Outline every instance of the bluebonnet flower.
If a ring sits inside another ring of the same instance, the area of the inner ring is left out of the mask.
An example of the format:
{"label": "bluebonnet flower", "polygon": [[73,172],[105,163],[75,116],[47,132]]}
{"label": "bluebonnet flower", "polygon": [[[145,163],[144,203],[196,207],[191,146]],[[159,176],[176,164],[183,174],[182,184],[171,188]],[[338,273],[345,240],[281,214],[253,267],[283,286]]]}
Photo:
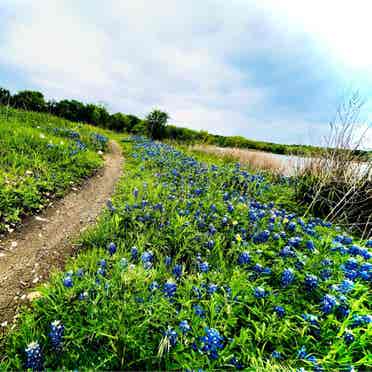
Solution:
{"label": "bluebonnet flower", "polygon": [[204,318],[205,316],[205,312],[203,308],[199,305],[194,305],[193,307],[195,315],[200,316],[198,317]]}
{"label": "bluebonnet flower", "polygon": [[183,334],[185,334],[191,330],[191,328],[187,321],[188,320],[184,320],[179,323],[179,327]]}
{"label": "bluebonnet flower", "polygon": [[327,258],[325,260],[324,258],[321,262],[322,266],[328,266],[332,265],[332,260],[331,260]]}
{"label": "bluebonnet flower", "polygon": [[252,270],[258,273],[262,273],[264,269],[262,265],[258,263],[256,264],[252,267]]}
{"label": "bluebonnet flower", "polygon": [[328,269],[325,269],[321,270],[319,274],[320,276],[323,280],[327,280],[331,278],[332,274],[332,270],[327,268]]}
{"label": "bluebonnet flower", "polygon": [[137,199],[139,192],[138,188],[134,188],[133,193],[134,198],[136,198]]}
{"label": "bluebonnet flower", "polygon": [[230,360],[229,363],[230,364],[234,366],[235,368],[239,370],[244,368],[243,364],[240,362],[239,361],[234,355]]}
{"label": "bluebonnet flower", "polygon": [[343,335],[343,337],[346,343],[349,344],[353,342],[355,338],[354,339],[354,335],[351,332],[347,331],[345,331]]}
{"label": "bluebonnet flower", "polygon": [[214,240],[209,240],[207,243],[207,247],[210,249],[212,249],[213,248],[215,244]]}
{"label": "bluebonnet flower", "polygon": [[314,275],[313,275],[310,274],[305,276],[304,283],[306,290],[311,291],[318,287],[318,278]]}
{"label": "bluebonnet flower", "polygon": [[192,289],[194,296],[198,298],[199,299],[201,299],[202,296],[201,291],[198,287],[194,286],[193,285]]}
{"label": "bluebonnet flower", "polygon": [[372,323],[372,315],[353,315],[352,321],[353,319],[352,326],[353,328],[369,324],[370,323]]}
{"label": "bluebonnet flower", "polygon": [[292,250],[290,246],[286,246],[284,247],[283,247],[279,253],[279,256],[284,257],[296,257],[296,253]]}
{"label": "bluebonnet flower", "polygon": [[71,276],[67,276],[63,279],[63,283],[65,287],[69,288],[73,287],[73,280]]}
{"label": "bluebonnet flower", "polygon": [[351,237],[345,236],[344,236],[341,242],[341,243],[345,245],[349,245],[352,244],[353,240]]}
{"label": "bluebonnet flower", "polygon": [[84,275],[84,270],[83,268],[79,268],[76,273],[76,275],[77,277],[82,278]]}
{"label": "bluebonnet flower", "polygon": [[115,243],[111,242],[108,247],[109,253],[111,255],[113,255],[116,251],[117,250],[116,245]]}
{"label": "bluebonnet flower", "polygon": [[152,262],[154,256],[153,255],[152,251],[145,251],[142,255],[141,259],[144,264],[148,262]]}
{"label": "bluebonnet flower", "polygon": [[170,256],[166,256],[164,260],[164,262],[166,266],[170,266],[172,262],[172,258]]}
{"label": "bluebonnet flower", "polygon": [[97,275],[104,276],[106,275],[106,272],[104,268],[103,267],[99,267],[97,271]]}
{"label": "bluebonnet flower", "polygon": [[371,239],[367,241],[365,245],[367,248],[372,248],[372,239]]}
{"label": "bluebonnet flower", "polygon": [[272,239],[276,241],[280,239],[280,235],[277,233],[275,233],[272,235]]}
{"label": "bluebonnet flower", "polygon": [[255,289],[254,287],[254,296],[257,298],[262,298],[266,297],[268,293],[266,292],[264,288],[260,287],[256,287]]}
{"label": "bluebonnet flower", "polygon": [[309,251],[313,252],[315,250],[315,246],[313,241],[312,240],[308,240],[306,243],[306,247]]}
{"label": "bluebonnet flower", "polygon": [[348,306],[344,305],[340,305],[337,309],[337,311],[338,315],[342,318],[346,318],[350,313],[350,308],[349,310]]}
{"label": "bluebonnet flower", "polygon": [[294,232],[296,228],[296,223],[292,221],[288,223],[287,226],[287,230],[291,232]]}
{"label": "bluebonnet flower", "polygon": [[166,297],[170,298],[174,297],[175,294],[177,289],[177,285],[174,283],[169,281],[165,283],[163,287],[163,292],[164,292]]}
{"label": "bluebonnet flower", "polygon": [[321,305],[322,305],[321,308],[324,313],[327,314],[331,313],[336,306],[337,305],[337,301],[335,297],[331,295],[327,294],[322,298]]}
{"label": "bluebonnet flower", "polygon": [[61,321],[57,320],[53,322],[52,322],[50,326],[51,332],[50,330],[49,336],[51,340],[52,347],[57,350],[60,350],[62,346],[62,340],[64,331],[64,327]]}
{"label": "bluebonnet flower", "polygon": [[249,263],[251,258],[250,257],[249,252],[245,251],[241,253],[238,258],[238,264],[240,265],[244,265]]}
{"label": "bluebonnet flower", "polygon": [[164,336],[168,339],[171,346],[175,346],[177,342],[178,336],[177,332],[171,328],[168,328],[166,332],[165,331]]}
{"label": "bluebonnet flower", "polygon": [[224,348],[224,344],[223,343],[224,339],[220,334],[218,330],[211,328],[206,327],[208,328],[205,328],[205,335],[201,338],[202,344],[203,342],[202,351],[206,353],[207,353],[210,358],[213,359],[217,359],[218,357],[218,353],[219,349],[223,349]]}
{"label": "bluebonnet flower", "polygon": [[101,268],[105,268],[107,267],[107,263],[105,259],[101,259],[98,263],[98,264]]}
{"label": "bluebonnet flower", "polygon": [[208,290],[208,294],[211,295],[217,291],[218,290],[218,286],[215,284],[211,283],[210,285],[209,283]]}
{"label": "bluebonnet flower", "polygon": [[207,273],[209,270],[209,265],[207,261],[206,261],[199,263],[199,271],[205,273]]}
{"label": "bluebonnet flower", "polygon": [[221,223],[223,226],[227,225],[228,221],[228,218],[225,216],[224,216],[221,221]]}
{"label": "bluebonnet flower", "polygon": [[79,300],[82,301],[87,299],[88,297],[88,293],[86,292],[81,292],[78,297]]}
{"label": "bluebonnet flower", "polygon": [[284,308],[281,306],[275,306],[274,309],[275,312],[278,316],[279,317],[281,318],[284,317],[286,313]]}
{"label": "bluebonnet flower", "polygon": [[182,275],[183,270],[183,266],[180,264],[176,264],[173,268],[172,272],[176,279],[179,279]]}
{"label": "bluebonnet flower", "polygon": [[282,274],[281,279],[281,283],[282,287],[286,287],[291,284],[294,280],[295,276],[292,269],[288,268],[290,269],[285,269]]}
{"label": "bluebonnet flower", "polygon": [[157,281],[153,281],[149,286],[149,290],[152,292],[153,292],[159,288],[159,285]]}
{"label": "bluebonnet flower", "polygon": [[131,257],[133,261],[136,261],[138,258],[138,251],[137,246],[136,248],[135,246],[131,248]]}
{"label": "bluebonnet flower", "polygon": [[354,258],[350,258],[344,263],[344,267],[348,270],[354,270],[358,269],[359,263],[358,265],[358,261]]}
{"label": "bluebonnet flower", "polygon": [[271,357],[275,359],[281,359],[281,353],[279,351],[275,350],[271,353]]}
{"label": "bluebonnet flower", "polygon": [[25,350],[26,356],[26,368],[29,368],[36,371],[39,371],[43,369],[43,358],[41,348],[38,342],[33,342],[29,344]]}
{"label": "bluebonnet flower", "polygon": [[298,358],[301,359],[306,359],[307,357],[306,347],[303,345],[298,352]]}
{"label": "bluebonnet flower", "polygon": [[337,288],[335,289],[342,293],[347,293],[353,290],[354,286],[354,284],[351,280],[347,279],[345,280],[343,280],[340,285],[336,286]]}

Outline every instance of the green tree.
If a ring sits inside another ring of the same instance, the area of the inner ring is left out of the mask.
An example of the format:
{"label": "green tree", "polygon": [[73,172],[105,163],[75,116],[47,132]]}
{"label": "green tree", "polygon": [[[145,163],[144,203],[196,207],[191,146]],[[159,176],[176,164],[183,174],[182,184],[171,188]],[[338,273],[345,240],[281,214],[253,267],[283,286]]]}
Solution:
{"label": "green tree", "polygon": [[0,105],[6,105],[10,104],[11,95],[8,89],[0,88]]}
{"label": "green tree", "polygon": [[47,107],[44,97],[42,93],[37,91],[30,91],[26,90],[18,93],[12,97],[11,101],[13,107],[21,109],[33,111],[42,112],[46,111]]}
{"label": "green tree", "polygon": [[164,136],[167,123],[168,119],[169,119],[169,115],[165,112],[155,109],[149,114],[147,116],[145,120],[148,134],[153,139],[162,139]]}

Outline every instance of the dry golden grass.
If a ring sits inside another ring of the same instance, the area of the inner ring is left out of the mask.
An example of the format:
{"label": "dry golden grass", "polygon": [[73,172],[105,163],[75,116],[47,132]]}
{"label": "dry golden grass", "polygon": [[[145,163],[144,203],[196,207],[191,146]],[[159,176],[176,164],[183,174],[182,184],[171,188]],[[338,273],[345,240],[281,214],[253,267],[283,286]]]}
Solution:
{"label": "dry golden grass", "polygon": [[192,150],[200,151],[211,154],[217,155],[221,157],[227,158],[231,158],[238,161],[243,164],[247,164],[252,170],[257,171],[268,171],[272,173],[279,174],[283,174],[288,173],[288,165],[272,156],[271,154],[263,152],[244,149],[234,148],[223,148],[215,146],[209,145],[196,145],[192,147]]}

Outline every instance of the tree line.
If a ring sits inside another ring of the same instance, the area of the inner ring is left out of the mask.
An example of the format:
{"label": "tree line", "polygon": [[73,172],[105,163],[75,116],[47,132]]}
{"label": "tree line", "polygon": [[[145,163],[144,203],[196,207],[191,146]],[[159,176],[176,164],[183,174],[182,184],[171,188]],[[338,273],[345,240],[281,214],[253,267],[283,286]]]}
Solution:
{"label": "tree line", "polygon": [[[82,122],[116,131],[148,136],[154,139],[167,139],[189,144],[196,143],[200,143],[211,144],[222,147],[234,147],[252,149],[282,154],[287,154],[310,155],[319,153],[320,147],[301,145],[289,145],[267,142],[251,140],[240,136],[227,136],[215,135],[202,130],[198,131],[172,125],[168,125],[169,115],[165,112],[156,109],[151,112],[143,119],[131,114],[126,114],[118,112],[111,115],[103,105],[90,103],[86,104],[74,99],[69,100],[65,99],[58,101],[46,101],[43,94],[37,91],[24,90],[12,95],[10,91],[4,88],[0,88],[0,105],[8,105],[15,108],[25,110],[49,113],[76,122]],[[357,152],[364,153],[368,156],[367,152],[356,150]]]}

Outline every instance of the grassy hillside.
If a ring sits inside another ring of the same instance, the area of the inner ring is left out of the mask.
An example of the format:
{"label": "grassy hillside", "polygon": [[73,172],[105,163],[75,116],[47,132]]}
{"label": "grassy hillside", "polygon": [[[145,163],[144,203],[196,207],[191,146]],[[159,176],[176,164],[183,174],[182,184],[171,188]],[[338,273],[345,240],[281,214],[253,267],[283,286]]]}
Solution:
{"label": "grassy hillside", "polygon": [[0,234],[19,222],[25,216],[33,213],[45,207],[53,198],[62,196],[69,187],[90,175],[102,164],[102,160],[97,151],[106,149],[106,138],[94,133],[95,128],[80,124],[73,123],[49,115],[15,110],[0,106]]}
{"label": "grassy hillside", "polygon": [[372,368],[371,346],[372,326],[370,282],[372,276],[371,253],[372,241],[360,242],[331,225],[317,218],[303,219],[294,199],[294,190],[286,180],[249,173],[246,169],[203,154],[191,155],[172,147],[138,138],[122,143],[126,158],[125,173],[114,198],[97,226],[82,237],[83,251],[67,265],[65,272],[56,273],[48,284],[40,288],[42,297],[34,301],[31,310],[24,310],[17,327],[8,336],[0,367],[4,369],[43,368],[133,370],[211,370],[242,369],[280,371],[304,367],[311,370],[368,370]]}

